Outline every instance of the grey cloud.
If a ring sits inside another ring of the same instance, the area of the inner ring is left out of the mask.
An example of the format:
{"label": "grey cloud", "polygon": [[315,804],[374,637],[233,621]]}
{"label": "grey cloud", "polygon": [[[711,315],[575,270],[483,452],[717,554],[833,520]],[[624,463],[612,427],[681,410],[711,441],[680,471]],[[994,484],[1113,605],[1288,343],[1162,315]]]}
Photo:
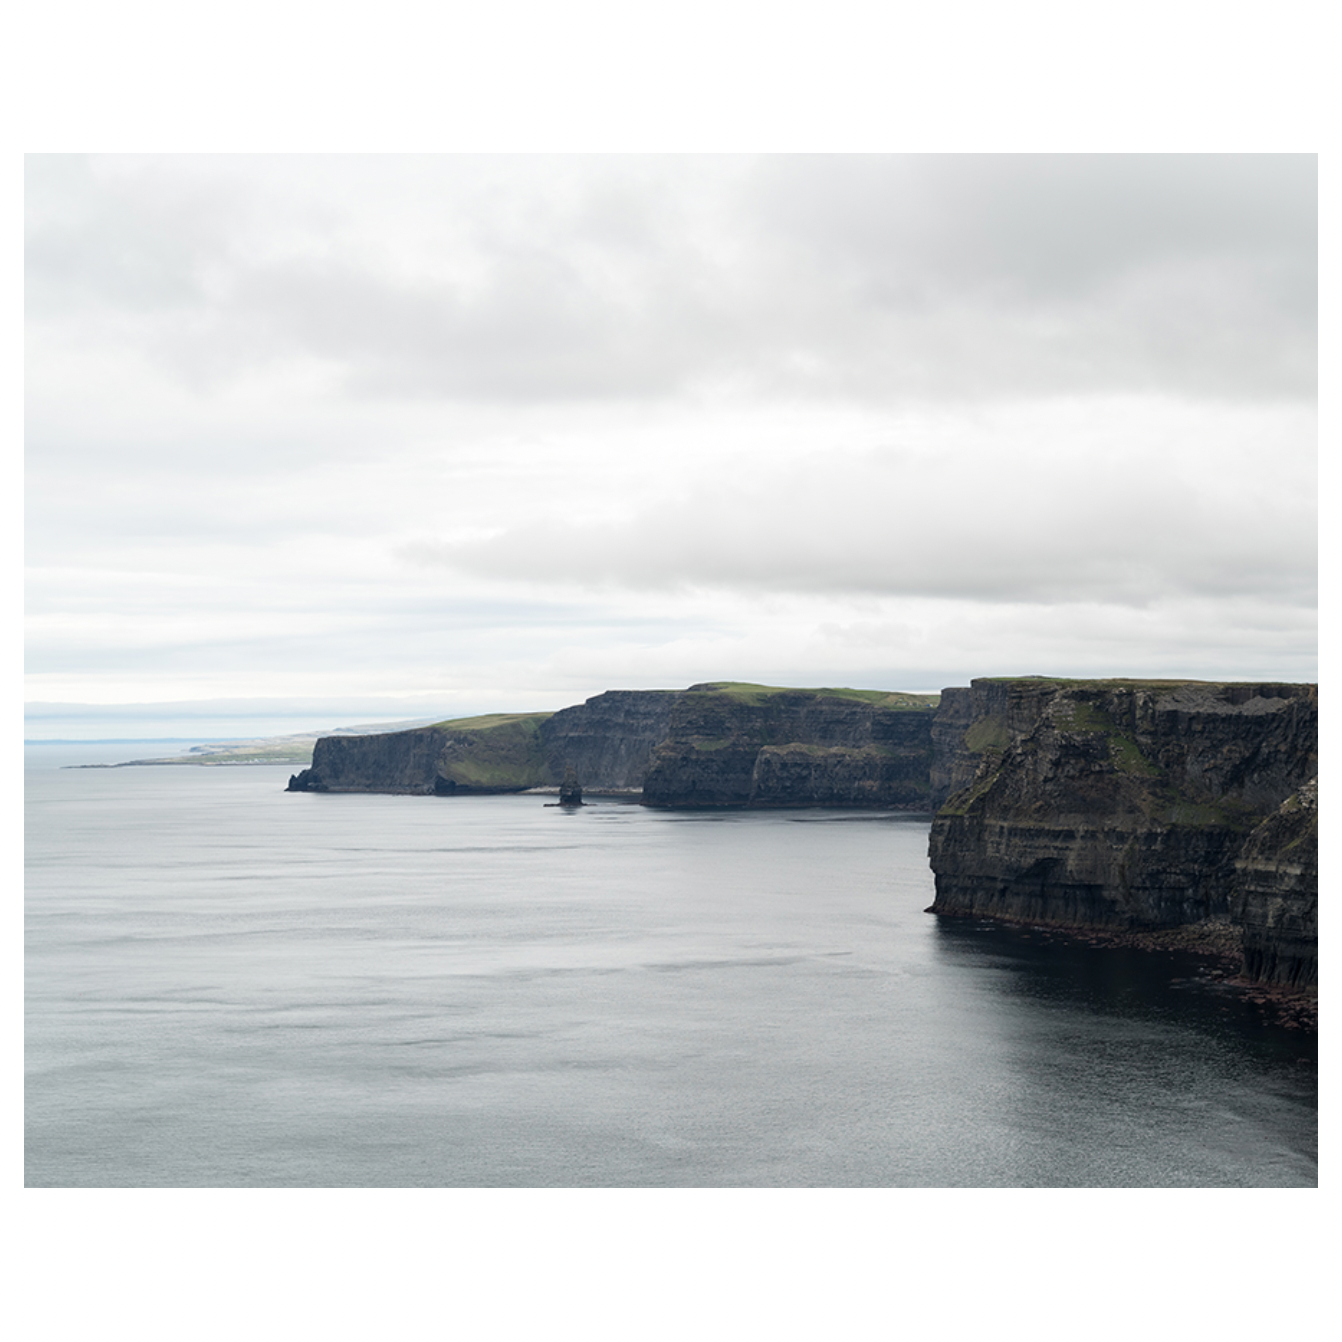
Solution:
{"label": "grey cloud", "polygon": [[1314,576],[1314,159],[1306,157],[172,158],[30,159],[28,271],[30,654],[41,698],[155,696],[460,685],[666,684],[731,674],[751,679],[909,684],[900,666],[1053,672],[1163,667],[1175,674],[1241,674],[1309,664]]}
{"label": "grey cloud", "polygon": [[25,241],[26,301],[31,318],[70,316],[84,321],[97,312],[180,316],[207,307],[211,300],[209,280],[235,261],[230,249],[245,218],[245,200],[198,172],[173,173],[171,159],[160,160],[161,169],[120,175],[102,170],[107,160],[74,155],[28,155],[25,176]]}
{"label": "grey cloud", "polygon": [[757,224],[776,238],[778,264],[809,260],[811,285],[838,288],[884,338],[873,342],[868,359],[851,350],[869,382],[885,359],[888,379],[935,393],[1178,388],[1203,395],[1308,394],[1313,385],[1317,226],[1317,169],[1313,156],[1121,155],[954,155],[918,157],[831,157],[762,160],[753,199]]}
{"label": "grey cloud", "polygon": [[[50,322],[123,310],[154,319],[133,338],[182,377],[233,377],[259,363],[313,356],[327,362],[352,394],[516,401],[666,397],[715,387],[863,399],[1028,396],[1091,390],[1178,390],[1211,397],[1310,396],[1314,382],[1315,164],[1311,156],[1172,156],[827,156],[699,159],[440,159],[227,161],[155,159],[87,168],[36,160],[28,255],[34,314]],[[376,210],[398,220],[399,235],[370,242]],[[302,183],[283,191],[286,164]]]}
{"label": "grey cloud", "polygon": [[240,281],[237,298],[252,313],[269,314],[271,331],[283,331],[310,353],[344,366],[350,391],[382,395],[451,396],[489,400],[582,400],[615,394],[625,397],[660,396],[675,391],[698,371],[704,346],[714,339],[703,315],[649,283],[632,312],[608,296],[575,266],[558,257],[529,255],[498,262],[486,292],[476,293],[442,284],[389,280],[350,264],[257,271]]}
{"label": "grey cloud", "polygon": [[[879,296],[888,299],[954,289],[1041,299],[1081,296],[1144,267],[1221,258],[1287,268],[1297,281],[1311,277],[1317,237],[1317,184],[1315,158],[1308,155],[1061,155],[832,156],[766,159],[759,162],[756,198],[761,226],[780,228],[842,271],[844,257],[861,275],[886,277]],[[1303,320],[1313,320],[1313,285],[1293,291]]]}
{"label": "grey cloud", "polygon": [[1099,601],[1142,606],[1178,594],[1271,596],[1295,604],[1314,600],[1316,553],[1312,500],[1296,494],[1239,499],[1233,506],[1202,497],[1195,483],[1146,462],[1116,472],[1087,451],[995,460],[982,454],[919,459],[898,454],[826,454],[787,469],[761,470],[756,478],[696,483],[686,493],[613,523],[577,525],[555,514],[484,540],[448,545],[421,543],[402,547],[406,560],[424,566],[440,565],[479,576],[665,590],[695,586],[783,593],[832,593],[1032,602]]}

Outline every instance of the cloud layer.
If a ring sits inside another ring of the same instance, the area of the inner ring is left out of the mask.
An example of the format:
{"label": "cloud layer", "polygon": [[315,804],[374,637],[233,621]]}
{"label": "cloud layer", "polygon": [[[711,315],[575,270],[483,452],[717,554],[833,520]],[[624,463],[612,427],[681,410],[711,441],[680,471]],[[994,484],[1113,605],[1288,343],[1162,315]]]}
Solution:
{"label": "cloud layer", "polygon": [[1315,161],[1309,156],[955,156],[654,158],[30,158],[28,175],[29,671],[33,698],[68,700],[398,694],[476,702],[479,687],[561,701],[617,683],[676,684],[709,676],[850,681],[1019,670],[1313,676],[1315,553]]}
{"label": "cloud layer", "polygon": [[947,398],[1160,391],[1232,398],[1308,395],[1313,385],[1316,177],[1312,156],[985,156],[657,159],[37,159],[30,170],[29,296],[34,317],[109,326],[192,385],[236,378],[284,359],[317,361],[346,389],[366,395],[477,399],[499,403],[669,397],[723,386],[765,394]]}

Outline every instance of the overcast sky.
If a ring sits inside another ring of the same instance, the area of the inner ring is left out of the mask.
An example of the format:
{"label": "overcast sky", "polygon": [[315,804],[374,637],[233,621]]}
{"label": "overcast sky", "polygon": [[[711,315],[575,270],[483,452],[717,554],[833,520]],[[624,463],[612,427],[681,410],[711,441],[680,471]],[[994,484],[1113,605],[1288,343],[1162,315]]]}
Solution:
{"label": "overcast sky", "polygon": [[959,156],[749,157],[30,157],[27,162],[27,699],[76,705],[241,700],[294,728],[378,716],[562,707],[607,688],[675,687],[710,678],[933,690],[979,675],[1029,673],[1316,680],[1316,160],[1311,156]]}

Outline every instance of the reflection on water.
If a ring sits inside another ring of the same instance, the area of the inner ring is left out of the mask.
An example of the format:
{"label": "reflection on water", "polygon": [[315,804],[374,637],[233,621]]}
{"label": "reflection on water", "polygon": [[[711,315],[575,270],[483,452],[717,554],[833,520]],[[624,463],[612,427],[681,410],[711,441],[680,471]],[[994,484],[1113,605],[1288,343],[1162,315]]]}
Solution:
{"label": "reflection on water", "polygon": [[1098,1168],[1111,1171],[1104,1183],[1134,1183],[1124,1172],[1136,1161],[1148,1169],[1141,1182],[1176,1184],[1219,1183],[1213,1169],[1252,1163],[1258,1173],[1244,1182],[1294,1182],[1293,1171],[1305,1172],[1317,1159],[1316,1037],[1274,1024],[1254,1002],[1208,978],[1202,962],[1190,955],[1091,946],[1043,932],[956,920],[938,920],[937,954],[945,963],[971,967],[980,990],[992,996],[999,1045],[1021,1079],[1010,1121],[1036,1132],[1057,1124],[1066,1135],[1055,1147],[1055,1156],[1071,1151],[1046,1182],[1089,1182],[1083,1171],[1103,1152]]}
{"label": "reflection on water", "polygon": [[1197,978],[1193,962],[1051,941],[1030,933],[931,918],[926,818],[865,812],[667,813],[609,800],[569,813],[526,797],[455,799],[283,795],[284,770],[163,768],[28,774],[27,1177],[29,1184],[426,1185],[811,1185],[1314,1184],[1316,1105],[1313,1039],[1266,1023],[1251,1005]]}

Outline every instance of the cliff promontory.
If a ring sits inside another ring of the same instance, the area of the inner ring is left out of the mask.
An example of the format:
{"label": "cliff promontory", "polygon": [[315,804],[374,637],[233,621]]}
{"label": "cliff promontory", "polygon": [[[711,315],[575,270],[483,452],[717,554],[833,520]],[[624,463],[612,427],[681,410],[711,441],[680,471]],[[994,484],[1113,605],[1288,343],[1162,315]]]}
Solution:
{"label": "cliff promontory", "polygon": [[322,737],[315,745],[311,767],[290,778],[289,791],[358,792],[440,795],[504,793],[559,785],[570,768],[588,789],[633,790],[641,788],[653,747],[664,738],[674,692],[652,691],[636,692],[612,691],[556,713],[498,714],[454,720],[401,732],[353,737]]}
{"label": "cliff promontory", "polygon": [[[950,796],[933,822],[928,850],[937,888],[932,912],[1087,928],[1158,928],[1234,917],[1245,926],[1246,971],[1280,980],[1273,956],[1304,966],[1305,952],[1282,947],[1282,931],[1312,943],[1314,907],[1304,889],[1317,876],[1304,857],[1305,838],[1285,835],[1308,806],[1303,801],[1264,828],[1258,828],[1317,774],[1317,688],[1311,685],[1100,681],[976,681],[950,699],[955,729],[947,728],[939,764],[943,777],[965,784]],[[1251,920],[1264,944],[1251,953]]]}

